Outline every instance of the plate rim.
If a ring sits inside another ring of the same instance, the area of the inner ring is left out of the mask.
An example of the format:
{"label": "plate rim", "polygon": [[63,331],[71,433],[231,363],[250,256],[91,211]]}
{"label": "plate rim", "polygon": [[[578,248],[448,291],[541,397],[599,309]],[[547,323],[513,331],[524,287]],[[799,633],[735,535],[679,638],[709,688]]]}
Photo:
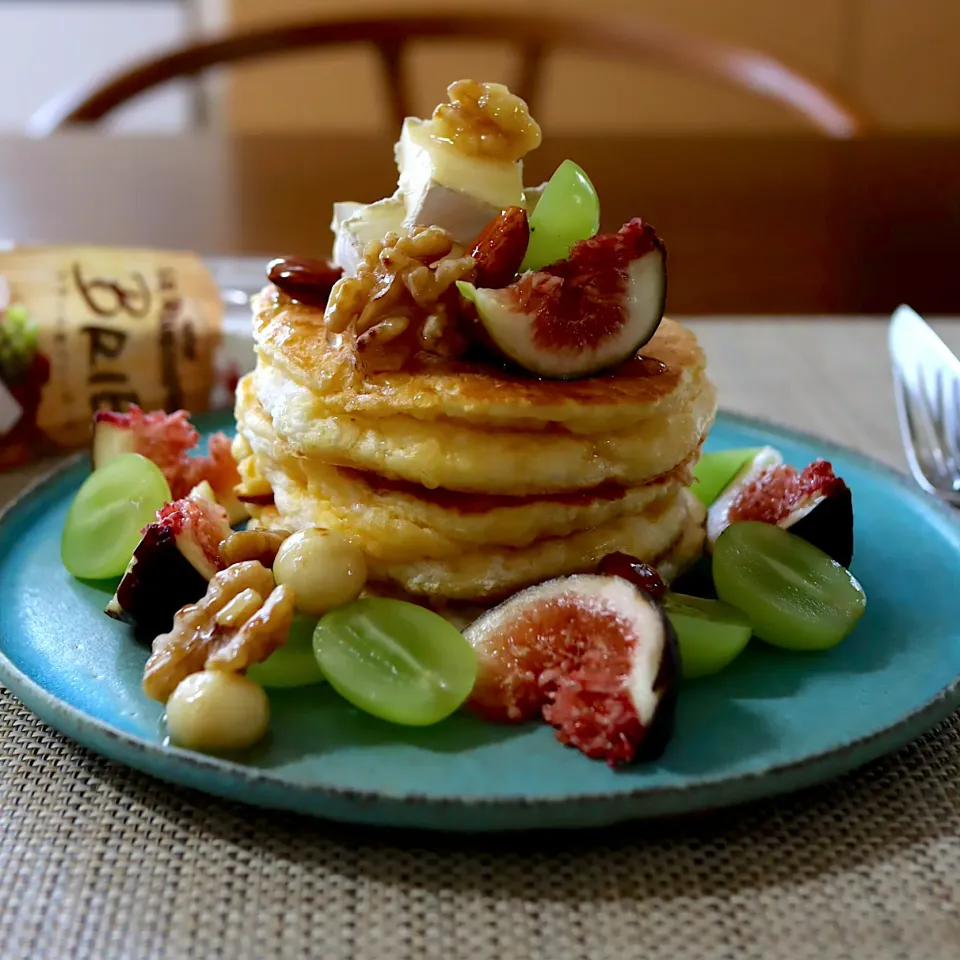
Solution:
{"label": "plate rim", "polygon": [[[694,803],[676,809],[678,813],[728,806],[796,790],[852,770],[904,746],[947,718],[960,706],[960,674],[932,697],[888,726],[788,763],[773,763],[745,774],[701,777],[688,785],[640,786],[601,793],[564,795],[531,798],[520,794],[480,797],[372,790],[330,784],[303,784],[259,767],[253,767],[219,757],[196,753],[121,730],[60,698],[15,666],[0,645],[0,681],[32,714],[84,748],[159,779],[248,804],[256,801],[239,797],[228,789],[210,789],[213,783],[198,787],[193,779],[159,772],[139,760],[157,759],[166,766],[172,761],[175,772],[184,766],[192,773],[217,777],[216,788],[232,784],[246,787],[280,788],[295,799],[345,801],[365,805],[391,803],[433,809],[499,810],[553,810],[571,805],[628,805],[647,800],[689,799],[716,789],[738,793],[738,800]],[[789,442],[818,446],[826,457],[840,454],[887,478],[909,496],[922,503],[960,535],[960,516],[942,501],[917,487],[904,473],[870,455],[788,425],[719,408],[718,416],[736,426],[776,434]],[[83,450],[58,463],[32,481],[0,511],[0,525],[60,480],[87,456]],[[228,410],[205,413],[194,418],[201,431],[229,414]],[[832,763],[852,753],[858,758],[841,770],[832,770]],[[312,812],[296,802],[286,808]],[[641,811],[626,816],[645,817]]]}

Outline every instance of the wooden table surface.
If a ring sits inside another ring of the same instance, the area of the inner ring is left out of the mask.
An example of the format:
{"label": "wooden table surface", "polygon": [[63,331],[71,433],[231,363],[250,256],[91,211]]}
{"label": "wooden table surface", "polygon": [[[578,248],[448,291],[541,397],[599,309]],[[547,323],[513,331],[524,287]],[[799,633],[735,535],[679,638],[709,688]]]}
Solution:
{"label": "wooden table surface", "polygon": [[[886,314],[902,301],[930,314],[960,314],[960,138],[914,138],[836,142],[817,139],[548,138],[527,164],[527,183],[541,182],[566,156],[575,159],[591,174],[602,199],[604,228],[614,228],[631,216],[642,215],[657,227],[670,251],[670,311],[687,314]],[[0,139],[0,237],[16,241],[121,243],[193,248],[210,255],[328,252],[331,204],[338,199],[372,200],[393,192],[396,177],[390,140],[304,136],[120,138],[82,132],[48,140]]]}

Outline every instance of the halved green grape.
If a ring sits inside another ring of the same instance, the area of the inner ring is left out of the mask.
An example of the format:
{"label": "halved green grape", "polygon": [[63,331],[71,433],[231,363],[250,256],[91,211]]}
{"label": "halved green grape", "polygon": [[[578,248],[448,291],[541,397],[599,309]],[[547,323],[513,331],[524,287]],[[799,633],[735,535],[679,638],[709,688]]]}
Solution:
{"label": "halved green grape", "polygon": [[61,538],[61,557],[65,567],[75,577],[86,579],[101,579],[123,575],[141,538],[141,530],[155,518],[155,514],[171,497],[170,488],[163,474],[155,464],[139,454],[124,454],[92,474],[80,488],[67,514]]}
{"label": "halved green grape", "polygon": [[761,448],[742,448],[704,453],[693,469],[695,481],[691,489],[694,494],[708,508],[733,480],[746,463],[756,456]]}
{"label": "halved green grape", "polygon": [[691,679],[717,673],[732,662],[744,650],[752,635],[751,623],[739,609],[721,601],[704,599],[670,592],[664,600],[665,611],[677,635],[680,648],[683,679]]}
{"label": "halved green grape", "polygon": [[329,612],[320,619],[314,634],[314,650],[322,671],[335,690],[356,707],[390,722],[414,726],[424,726],[438,722],[456,710],[471,692],[477,675],[474,650],[455,627],[436,613],[407,602],[383,598],[363,598]]}
{"label": "halved green grape", "polygon": [[747,614],[757,637],[774,645],[796,650],[819,650],[834,646],[849,634],[865,610],[866,598],[861,585],[845,568],[808,542],[774,525],[750,521],[731,524],[720,536],[714,546],[713,575],[719,597]]}
{"label": "halved green grape", "polygon": [[39,325],[31,319],[24,306],[18,303],[9,306],[4,314],[0,310],[0,371],[5,379],[15,380],[27,369],[35,357],[37,350]]}
{"label": "halved green grape", "polygon": [[32,319],[25,305],[21,303],[14,303],[9,306],[6,311],[4,322],[8,330],[14,330],[20,335],[24,337],[24,341],[35,346],[39,330],[39,324]]}
{"label": "halved green grape", "polygon": [[573,244],[594,236],[599,230],[600,209],[598,195],[587,174],[574,161],[566,160],[560,164],[547,184],[529,220],[530,235],[526,254],[520,270],[536,270],[566,258]]}
{"label": "halved green grape", "polygon": [[294,614],[293,622],[286,644],[278,649],[264,661],[248,668],[245,675],[265,688],[287,688],[310,685],[323,682],[324,678],[313,650],[313,636],[318,618]]}

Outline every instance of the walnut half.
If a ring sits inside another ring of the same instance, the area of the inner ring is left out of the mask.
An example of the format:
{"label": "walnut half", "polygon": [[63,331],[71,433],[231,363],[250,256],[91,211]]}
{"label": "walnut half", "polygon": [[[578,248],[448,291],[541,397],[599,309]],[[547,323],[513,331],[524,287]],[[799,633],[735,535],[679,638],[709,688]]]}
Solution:
{"label": "walnut half", "polygon": [[526,103],[501,84],[461,80],[448,85],[447,92],[449,102],[438,106],[431,117],[434,136],[449,143],[464,155],[515,163],[541,144],[541,129],[530,115]]}
{"label": "walnut half", "polygon": [[262,661],[286,642],[294,614],[294,593],[287,587],[275,587],[272,573],[257,561],[237,563],[218,573],[211,579],[205,596],[198,603],[185,606],[175,616],[172,630],[156,638],[144,671],[143,691],[153,699],[165,703],[182,680],[205,669],[241,673],[251,665]]}
{"label": "walnut half", "polygon": [[264,567],[271,568],[282,543],[289,535],[288,531],[278,530],[248,529],[234,532],[221,543],[219,549],[219,558],[224,567],[246,561],[255,560],[261,563]]}

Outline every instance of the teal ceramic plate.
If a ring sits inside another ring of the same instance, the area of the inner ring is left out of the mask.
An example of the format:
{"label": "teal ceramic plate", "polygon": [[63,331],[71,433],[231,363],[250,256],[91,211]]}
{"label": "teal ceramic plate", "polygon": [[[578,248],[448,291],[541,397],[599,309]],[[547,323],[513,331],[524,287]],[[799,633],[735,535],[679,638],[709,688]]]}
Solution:
{"label": "teal ceramic plate", "polygon": [[163,746],[160,707],[140,694],[140,678],[146,652],[123,627],[100,613],[109,595],[72,579],[59,564],[59,534],[70,499],[87,471],[79,462],[40,483],[7,512],[0,525],[0,679],[40,718],[90,749],[168,781],[257,805],[295,810],[343,821],[461,831],[597,826],[629,818],[649,818],[719,807],[796,789],[838,775],[909,742],[960,706],[960,526],[955,516],[890,471],[853,453],[773,427],[723,414],[711,434],[709,448],[774,444],[798,465],[823,454],[853,489],[856,517],[855,573],[869,594],[867,612],[853,635],[834,650],[816,654],[790,653],[755,643],[725,673],[686,684],[681,694],[676,734],[661,761],[616,772],[556,743],[547,727],[496,728],[460,714],[431,729],[396,728],[355,711],[325,686],[273,693],[272,737],[239,763],[210,758]]}

